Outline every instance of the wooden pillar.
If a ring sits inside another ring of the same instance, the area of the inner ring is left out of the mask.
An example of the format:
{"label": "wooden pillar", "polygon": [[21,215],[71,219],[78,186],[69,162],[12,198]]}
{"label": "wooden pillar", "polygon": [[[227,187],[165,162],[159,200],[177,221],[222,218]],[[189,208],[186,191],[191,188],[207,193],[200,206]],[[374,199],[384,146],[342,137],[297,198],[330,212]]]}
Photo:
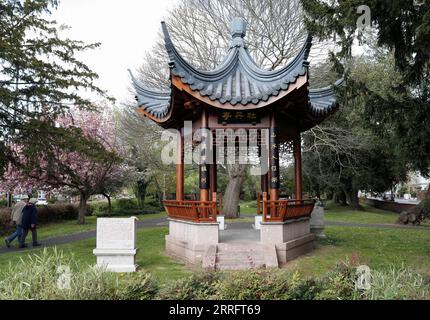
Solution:
{"label": "wooden pillar", "polygon": [[219,193],[219,197],[218,202],[219,200],[218,207],[218,214],[221,215],[222,215],[222,193],[223,192]]}
{"label": "wooden pillar", "polygon": [[[205,148],[209,146],[207,144],[201,151],[201,161],[199,173],[200,201],[209,201],[210,193],[210,180],[209,167],[207,164],[207,159],[204,159],[204,157],[207,153]],[[208,129],[208,117],[207,113],[205,109],[202,110],[201,125],[201,129]],[[204,138],[209,140],[209,137]],[[203,136],[203,131],[202,134]]]}
{"label": "wooden pillar", "polygon": [[176,171],[176,199],[177,201],[184,200],[184,143],[183,130],[181,129],[177,139],[177,150]]}
{"label": "wooden pillar", "polygon": [[269,174],[267,173],[263,175],[261,175],[261,192],[268,192],[269,190],[268,191]]}
{"label": "wooden pillar", "polygon": [[[265,172],[267,173],[263,174],[260,176],[261,190],[262,194],[264,192],[268,193],[269,191],[269,172]],[[267,148],[269,141],[268,137],[264,136],[264,138],[261,132],[260,135],[260,142],[259,153],[259,157],[262,157],[263,153],[262,148]],[[267,162],[270,158],[270,151],[269,154],[266,160]],[[270,166],[270,160],[269,162],[269,168]]]}
{"label": "wooden pillar", "polygon": [[[210,175],[209,181],[210,183],[210,192],[212,196],[214,193],[217,194],[217,172],[216,153],[216,149],[214,145],[212,155],[213,155],[213,159],[212,164],[209,165]],[[216,201],[216,196],[215,199]]]}
{"label": "wooden pillar", "polygon": [[267,193],[265,192],[263,192],[262,196],[263,212],[263,219],[262,217],[263,222],[266,222],[266,218],[268,213],[266,201],[267,201]]}
{"label": "wooden pillar", "polygon": [[279,200],[279,185],[280,187],[279,178],[279,149],[277,133],[277,127],[276,118],[273,112],[271,116],[270,129],[270,171],[269,169],[270,175],[270,200]]}
{"label": "wooden pillar", "polygon": [[298,133],[293,141],[294,148],[295,176],[295,196],[296,200],[302,200],[302,170],[301,149],[301,138],[300,133]]}
{"label": "wooden pillar", "polygon": [[259,192],[257,192],[257,200],[256,198],[257,204],[257,215],[260,215],[261,213],[261,193]]}

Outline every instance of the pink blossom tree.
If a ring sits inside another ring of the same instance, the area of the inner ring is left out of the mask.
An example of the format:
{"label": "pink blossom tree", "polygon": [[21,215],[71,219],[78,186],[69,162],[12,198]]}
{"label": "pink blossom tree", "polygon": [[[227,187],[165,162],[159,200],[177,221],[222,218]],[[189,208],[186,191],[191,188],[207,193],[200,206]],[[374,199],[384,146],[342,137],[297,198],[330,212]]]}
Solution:
{"label": "pink blossom tree", "polygon": [[[11,169],[10,175],[5,175],[3,181],[7,181],[3,184],[9,188],[27,184],[33,186],[47,186],[51,188],[72,190],[80,196],[78,223],[85,224],[85,216],[88,211],[88,199],[95,194],[102,194],[106,196],[110,205],[110,195],[127,183],[131,183],[137,174],[135,168],[128,165],[121,159],[125,152],[115,134],[116,126],[111,108],[103,107],[104,112],[97,113],[75,109],[68,114],[58,119],[56,127],[58,131],[55,140],[50,141],[49,145],[44,149],[39,146],[34,149],[38,150],[37,154],[25,149],[17,151],[20,160],[19,169]],[[22,137],[30,140],[32,137]]]}

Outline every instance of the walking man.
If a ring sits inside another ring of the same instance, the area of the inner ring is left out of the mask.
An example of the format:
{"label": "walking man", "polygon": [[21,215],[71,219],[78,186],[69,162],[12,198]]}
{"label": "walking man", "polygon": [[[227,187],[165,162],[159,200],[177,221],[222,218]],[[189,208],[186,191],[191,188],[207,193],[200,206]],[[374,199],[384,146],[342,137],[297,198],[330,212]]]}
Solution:
{"label": "walking man", "polygon": [[28,203],[23,209],[22,222],[23,233],[20,244],[20,248],[26,248],[25,240],[30,229],[32,233],[32,237],[33,247],[40,246],[40,243],[37,242],[37,229],[36,231],[37,223],[37,210],[36,206],[37,200],[36,198],[31,198]]}
{"label": "walking man", "polygon": [[12,241],[16,238],[18,238],[18,242],[21,243],[21,237],[23,233],[22,222],[22,212],[28,201],[28,196],[26,195],[22,197],[20,201],[16,203],[12,210],[11,215],[11,223],[16,226],[16,231],[11,235],[5,239],[6,246],[9,248]]}

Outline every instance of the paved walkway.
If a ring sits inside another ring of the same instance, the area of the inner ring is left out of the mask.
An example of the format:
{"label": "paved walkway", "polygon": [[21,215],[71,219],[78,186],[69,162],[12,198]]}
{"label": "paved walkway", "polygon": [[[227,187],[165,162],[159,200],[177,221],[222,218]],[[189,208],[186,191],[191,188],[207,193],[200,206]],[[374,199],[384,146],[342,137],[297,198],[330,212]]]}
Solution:
{"label": "paved walkway", "polygon": [[[259,232],[252,229],[252,222],[239,222],[235,223],[228,223],[227,230],[220,235],[220,240],[231,241],[238,238],[243,238],[252,241],[258,241],[259,237]],[[54,237],[46,239],[41,239],[42,247],[49,247],[71,243],[77,241],[84,240],[96,237],[96,230],[91,231],[81,232],[68,235]],[[430,227],[422,226],[410,226],[391,224],[370,224],[356,223],[342,222],[326,221],[327,226],[363,227],[368,228],[383,228],[408,229],[430,231]],[[168,226],[167,218],[158,218],[156,219],[150,219],[137,222],[137,228],[141,229]],[[3,246],[0,249],[0,254],[11,252],[18,252],[16,251],[24,252],[32,250],[31,244],[27,249],[18,249],[16,246],[16,239],[11,248],[7,248]],[[250,231],[246,233],[242,231],[246,229]],[[3,239],[1,239],[1,245],[4,245]]]}
{"label": "paved walkway", "polygon": [[[68,235],[60,236],[44,239],[39,239],[42,244],[41,248],[42,247],[47,247],[60,245],[82,240],[84,240],[96,237],[96,230],[91,230],[93,231],[88,231],[76,233]],[[166,218],[159,218],[155,219],[150,219],[142,221],[137,221],[137,228],[141,229],[165,226],[169,225],[168,224]],[[12,248],[6,248],[4,245],[4,239],[1,239],[1,243],[0,254],[19,251],[22,252],[28,251],[33,249],[29,243],[27,243],[30,247],[23,249],[16,248],[17,244],[16,239],[12,244]],[[31,239],[31,235],[29,235],[28,239]]]}

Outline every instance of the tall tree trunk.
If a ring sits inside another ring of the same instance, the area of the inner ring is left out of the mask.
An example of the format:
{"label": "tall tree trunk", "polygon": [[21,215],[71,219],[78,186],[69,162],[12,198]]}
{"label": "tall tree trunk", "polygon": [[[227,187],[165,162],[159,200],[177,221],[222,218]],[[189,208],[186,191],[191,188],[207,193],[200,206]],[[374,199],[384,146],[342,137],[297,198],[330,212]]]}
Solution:
{"label": "tall tree trunk", "polygon": [[346,205],[347,205],[345,192],[342,189],[338,189],[340,190],[335,191],[333,195],[333,199],[335,204]]}
{"label": "tall tree trunk", "polygon": [[358,189],[354,186],[353,182],[352,182],[347,185],[343,186],[343,191],[346,197],[347,204],[349,205],[351,209],[356,210],[362,210],[362,208],[360,204],[359,205],[358,193]]}
{"label": "tall tree trunk", "polygon": [[223,212],[227,218],[239,218],[239,212],[238,208],[239,204],[241,189],[246,177],[246,165],[242,164],[235,164],[233,165],[229,165],[229,180],[223,199]]}
{"label": "tall tree trunk", "polygon": [[89,195],[85,193],[81,192],[80,197],[79,211],[78,220],[78,224],[85,224],[85,217],[88,211],[88,206],[87,202],[89,198]]}
{"label": "tall tree trunk", "polygon": [[111,197],[106,193],[102,193],[103,196],[107,198],[108,202],[108,216],[110,216],[112,212],[112,210]]}
{"label": "tall tree trunk", "polygon": [[13,196],[12,198],[13,193],[11,192],[7,192],[6,195],[6,206],[7,208],[11,208],[13,204],[12,201]]}
{"label": "tall tree trunk", "polygon": [[139,207],[142,208],[144,207],[144,203],[146,196],[146,191],[149,183],[150,182],[145,179],[144,179],[137,181],[136,185],[134,189],[134,192],[138,202]]}

